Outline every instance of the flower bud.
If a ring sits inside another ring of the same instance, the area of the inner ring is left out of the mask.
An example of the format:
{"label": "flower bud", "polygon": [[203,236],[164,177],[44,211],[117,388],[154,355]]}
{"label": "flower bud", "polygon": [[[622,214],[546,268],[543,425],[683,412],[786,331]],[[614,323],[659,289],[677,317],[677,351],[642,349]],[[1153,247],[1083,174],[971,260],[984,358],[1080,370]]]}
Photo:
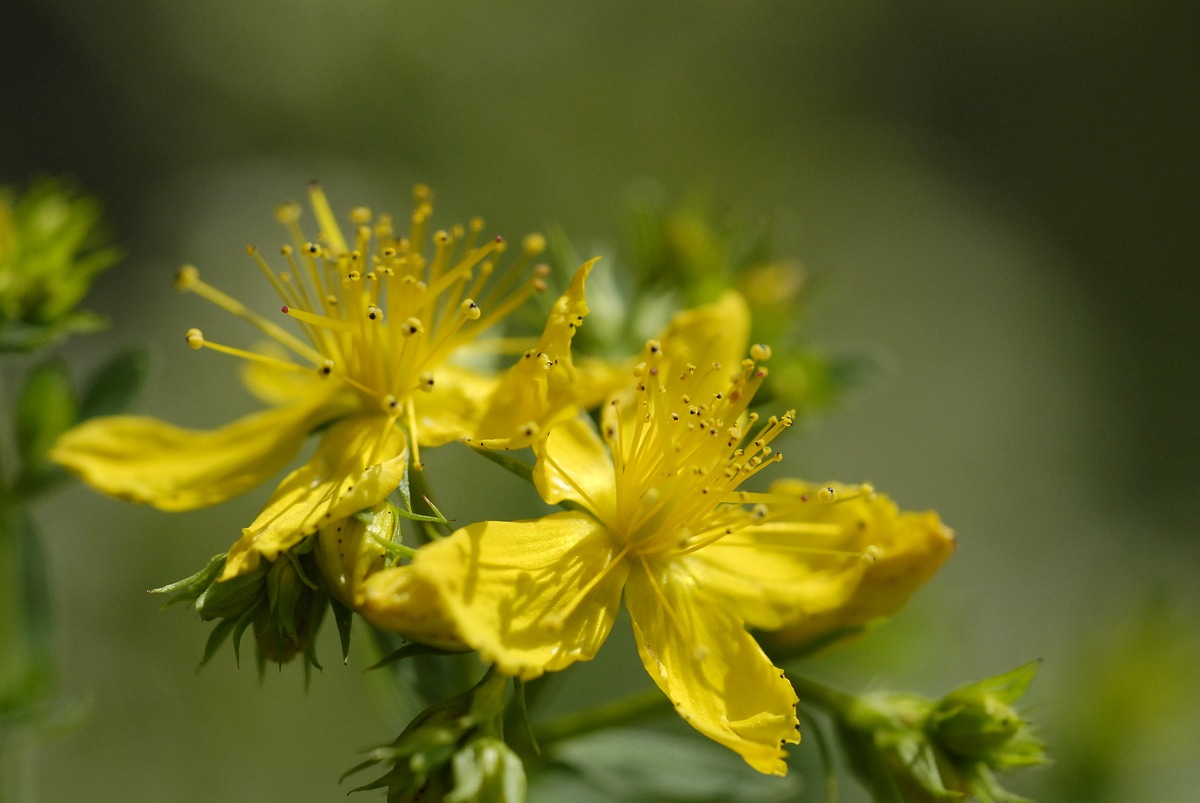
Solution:
{"label": "flower bud", "polygon": [[73,332],[93,331],[103,323],[98,316],[74,309],[89,289],[95,276],[115,263],[120,257],[118,250],[106,245],[102,234],[100,204],[94,199],[78,194],[53,181],[41,181],[19,197],[9,188],[0,188],[0,351],[27,351],[46,344]]}
{"label": "flower bud", "polygon": [[447,803],[520,803],[525,800],[526,780],[523,764],[517,755],[500,739],[485,737],[470,742],[453,757],[454,790],[444,798]]}

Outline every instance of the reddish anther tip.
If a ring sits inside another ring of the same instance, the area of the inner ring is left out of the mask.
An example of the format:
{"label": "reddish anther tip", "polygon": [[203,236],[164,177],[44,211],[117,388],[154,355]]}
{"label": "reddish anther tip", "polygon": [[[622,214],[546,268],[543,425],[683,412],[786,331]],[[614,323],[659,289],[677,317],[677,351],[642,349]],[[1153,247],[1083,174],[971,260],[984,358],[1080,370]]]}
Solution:
{"label": "reddish anther tip", "polygon": [[289,308],[286,304],[281,307],[281,311],[284,315],[289,313]]}
{"label": "reddish anther tip", "polygon": [[495,242],[499,243],[503,243],[504,239],[501,235],[497,235],[495,238]]}

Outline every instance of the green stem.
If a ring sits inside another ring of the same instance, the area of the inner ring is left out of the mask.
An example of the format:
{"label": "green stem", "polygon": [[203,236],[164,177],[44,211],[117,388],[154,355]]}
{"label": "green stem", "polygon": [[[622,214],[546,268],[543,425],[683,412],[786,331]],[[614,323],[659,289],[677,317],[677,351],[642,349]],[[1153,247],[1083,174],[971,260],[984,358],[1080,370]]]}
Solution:
{"label": "green stem", "polygon": [[535,729],[537,740],[542,748],[573,737],[603,729],[632,724],[672,711],[670,700],[657,688],[651,688],[644,691],[585,710],[571,713]]}
{"label": "green stem", "polygon": [[837,690],[806,678],[788,673],[788,678],[797,694],[801,699],[810,704],[816,705],[835,717],[839,717],[845,713],[855,698]]}

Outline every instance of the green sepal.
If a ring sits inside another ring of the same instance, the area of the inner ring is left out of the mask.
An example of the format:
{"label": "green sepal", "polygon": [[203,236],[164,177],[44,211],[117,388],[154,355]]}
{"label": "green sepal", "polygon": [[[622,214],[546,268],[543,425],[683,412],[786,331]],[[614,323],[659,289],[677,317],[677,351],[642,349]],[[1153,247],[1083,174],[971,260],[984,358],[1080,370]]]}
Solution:
{"label": "green sepal", "polygon": [[85,420],[93,417],[118,414],[126,410],[143,384],[148,373],[150,360],[148,350],[135,348],[120,353],[109,360],[92,374],[85,386],[79,408],[79,420]]}
{"label": "green sepal", "polygon": [[455,656],[461,653],[440,648],[417,642],[413,642],[404,645],[383,657],[368,667],[368,671],[382,668],[411,657],[428,655],[443,656]]}
{"label": "green sepal", "polygon": [[205,666],[216,653],[223,643],[229,638],[237,624],[237,619],[221,619],[211,631],[205,645],[204,652],[198,668]]}
{"label": "green sepal", "polygon": [[263,605],[261,597],[257,603],[249,608],[238,618],[231,634],[232,643],[235,659],[235,665],[240,669],[240,650],[241,640],[245,631],[256,619],[263,609]]}
{"label": "green sepal", "polygon": [[353,611],[334,598],[330,597],[330,605],[339,636],[339,641],[344,664],[348,665],[353,621]]}
{"label": "green sepal", "polygon": [[533,466],[517,459],[504,451],[472,447],[472,451],[498,465],[518,477],[528,482],[533,483]]}
{"label": "green sepal", "polygon": [[162,606],[162,610],[182,602],[195,602],[220,575],[224,568],[226,557],[226,553],[221,553],[211,558],[207,565],[198,572],[190,576],[161,587],[148,590],[152,594],[170,594]]}
{"label": "green sepal", "polygon": [[257,603],[262,593],[266,570],[261,567],[252,572],[225,580],[214,579],[196,600],[195,607],[202,619],[209,620],[217,618],[237,618]]}

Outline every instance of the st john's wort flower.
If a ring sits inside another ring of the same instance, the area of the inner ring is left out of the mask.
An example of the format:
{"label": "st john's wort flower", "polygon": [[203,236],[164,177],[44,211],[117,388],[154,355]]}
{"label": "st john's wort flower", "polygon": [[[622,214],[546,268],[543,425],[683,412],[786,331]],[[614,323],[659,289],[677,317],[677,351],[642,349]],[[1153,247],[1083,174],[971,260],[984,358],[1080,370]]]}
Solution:
{"label": "st john's wort flower", "polygon": [[593,657],[611,629],[622,596],[631,615],[640,656],[648,672],[692,727],[734,750],[761,773],[784,774],[784,744],[797,741],[796,696],[782,672],[767,658],[745,627],[777,628],[802,619],[812,610],[828,610],[849,598],[875,553],[855,540],[854,526],[818,512],[840,503],[833,492],[820,493],[804,504],[784,494],[745,492],[738,486],[781,457],[770,445],[792,422],[790,412],[757,426],[758,417],[746,410],[765,375],[769,348],[755,345],[741,361],[749,324],[744,301],[731,293],[715,304],[679,315],[659,340],[648,343],[631,389],[615,397],[603,416],[603,438],[582,417],[556,425],[538,446],[534,478],[543,500],[574,508],[531,522],[479,522],[420,549],[410,566],[377,573],[366,582],[367,609],[387,626],[436,643],[464,642],[505,673],[528,679]]}

